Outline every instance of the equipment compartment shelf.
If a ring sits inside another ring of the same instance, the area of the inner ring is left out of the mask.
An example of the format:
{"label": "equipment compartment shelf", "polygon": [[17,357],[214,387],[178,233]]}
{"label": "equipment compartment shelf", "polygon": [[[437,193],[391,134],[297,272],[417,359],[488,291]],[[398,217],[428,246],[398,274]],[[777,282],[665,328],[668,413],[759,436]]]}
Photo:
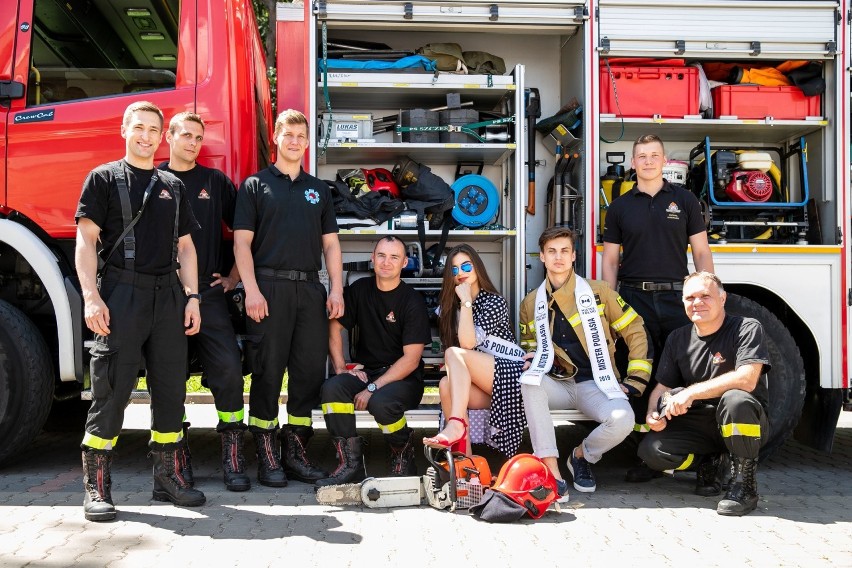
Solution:
{"label": "equipment compartment shelf", "polygon": [[[343,240],[375,241],[380,235],[392,235],[397,236],[405,240],[417,238],[418,233],[416,229],[389,229],[385,226],[378,226],[347,229],[339,229],[339,237]],[[489,230],[473,229],[471,230],[450,230],[448,242],[466,242],[470,241],[487,242],[499,242],[508,237],[513,237],[517,236],[517,231],[513,229]],[[430,242],[439,240],[441,234],[441,230],[432,230],[426,229],[427,238]]]}
{"label": "equipment compartment shelf", "polygon": [[469,144],[449,143],[370,143],[343,142],[335,140],[329,140],[325,155],[322,155],[322,139],[317,144],[318,165],[337,163],[374,163],[391,161],[400,156],[409,156],[419,162],[429,164],[456,164],[459,160],[482,161],[489,165],[501,166],[517,148],[515,143],[473,143]]}
{"label": "equipment compartment shelf", "polygon": [[631,141],[645,134],[656,134],[666,141],[697,141],[712,133],[714,140],[727,141],[735,141],[740,143],[781,142],[815,132],[827,126],[829,121],[823,119],[803,120],[735,119],[713,119],[685,118],[681,119],[623,118],[612,116],[602,116],[600,120],[601,124],[601,135],[608,140],[614,140],[620,136],[623,121],[624,133],[621,140]]}

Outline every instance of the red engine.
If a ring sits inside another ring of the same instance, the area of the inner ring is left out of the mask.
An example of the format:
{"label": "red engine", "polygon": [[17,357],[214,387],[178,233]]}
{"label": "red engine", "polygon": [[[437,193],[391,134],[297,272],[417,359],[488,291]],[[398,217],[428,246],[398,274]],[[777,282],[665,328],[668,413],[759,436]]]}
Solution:
{"label": "red engine", "polygon": [[768,175],[758,170],[751,170],[747,171],[736,171],[732,172],[731,180],[725,190],[726,195],[733,201],[744,202],[765,202],[771,197],[773,189],[772,180]]}

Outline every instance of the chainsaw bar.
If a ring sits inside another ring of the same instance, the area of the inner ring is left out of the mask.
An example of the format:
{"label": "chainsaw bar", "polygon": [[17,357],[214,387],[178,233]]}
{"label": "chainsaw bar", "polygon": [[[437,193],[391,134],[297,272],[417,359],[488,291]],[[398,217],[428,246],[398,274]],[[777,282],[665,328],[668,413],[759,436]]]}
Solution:
{"label": "chainsaw bar", "polygon": [[316,496],[318,503],[326,505],[364,505],[370,508],[382,508],[406,506],[416,506],[420,504],[424,496],[423,488],[419,477],[369,477],[360,483],[332,485],[318,488],[316,492]]}
{"label": "chainsaw bar", "polygon": [[317,488],[316,493],[316,498],[318,503],[324,505],[362,505],[363,501],[361,495],[361,483],[352,483],[350,484],[329,485]]}

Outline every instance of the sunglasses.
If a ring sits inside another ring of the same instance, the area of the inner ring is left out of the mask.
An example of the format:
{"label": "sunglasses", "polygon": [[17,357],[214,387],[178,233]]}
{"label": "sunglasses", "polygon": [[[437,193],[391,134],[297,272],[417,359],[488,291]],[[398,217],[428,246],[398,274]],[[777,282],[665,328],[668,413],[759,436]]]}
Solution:
{"label": "sunglasses", "polygon": [[473,271],[473,267],[472,262],[469,261],[462,263],[459,267],[455,266],[452,267],[452,275],[457,276],[460,270],[466,273],[469,273]]}

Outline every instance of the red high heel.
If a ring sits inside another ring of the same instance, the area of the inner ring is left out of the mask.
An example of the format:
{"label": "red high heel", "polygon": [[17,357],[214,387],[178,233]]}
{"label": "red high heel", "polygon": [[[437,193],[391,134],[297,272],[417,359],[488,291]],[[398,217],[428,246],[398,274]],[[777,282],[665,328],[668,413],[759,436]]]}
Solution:
{"label": "red high heel", "polygon": [[467,446],[468,424],[464,419],[457,417],[450,417],[447,421],[458,421],[463,425],[464,429],[462,435],[454,441],[448,441],[444,435],[444,439],[439,439],[440,433],[431,438],[423,438],[423,444],[433,448],[442,449],[448,449],[452,452],[467,453]]}

